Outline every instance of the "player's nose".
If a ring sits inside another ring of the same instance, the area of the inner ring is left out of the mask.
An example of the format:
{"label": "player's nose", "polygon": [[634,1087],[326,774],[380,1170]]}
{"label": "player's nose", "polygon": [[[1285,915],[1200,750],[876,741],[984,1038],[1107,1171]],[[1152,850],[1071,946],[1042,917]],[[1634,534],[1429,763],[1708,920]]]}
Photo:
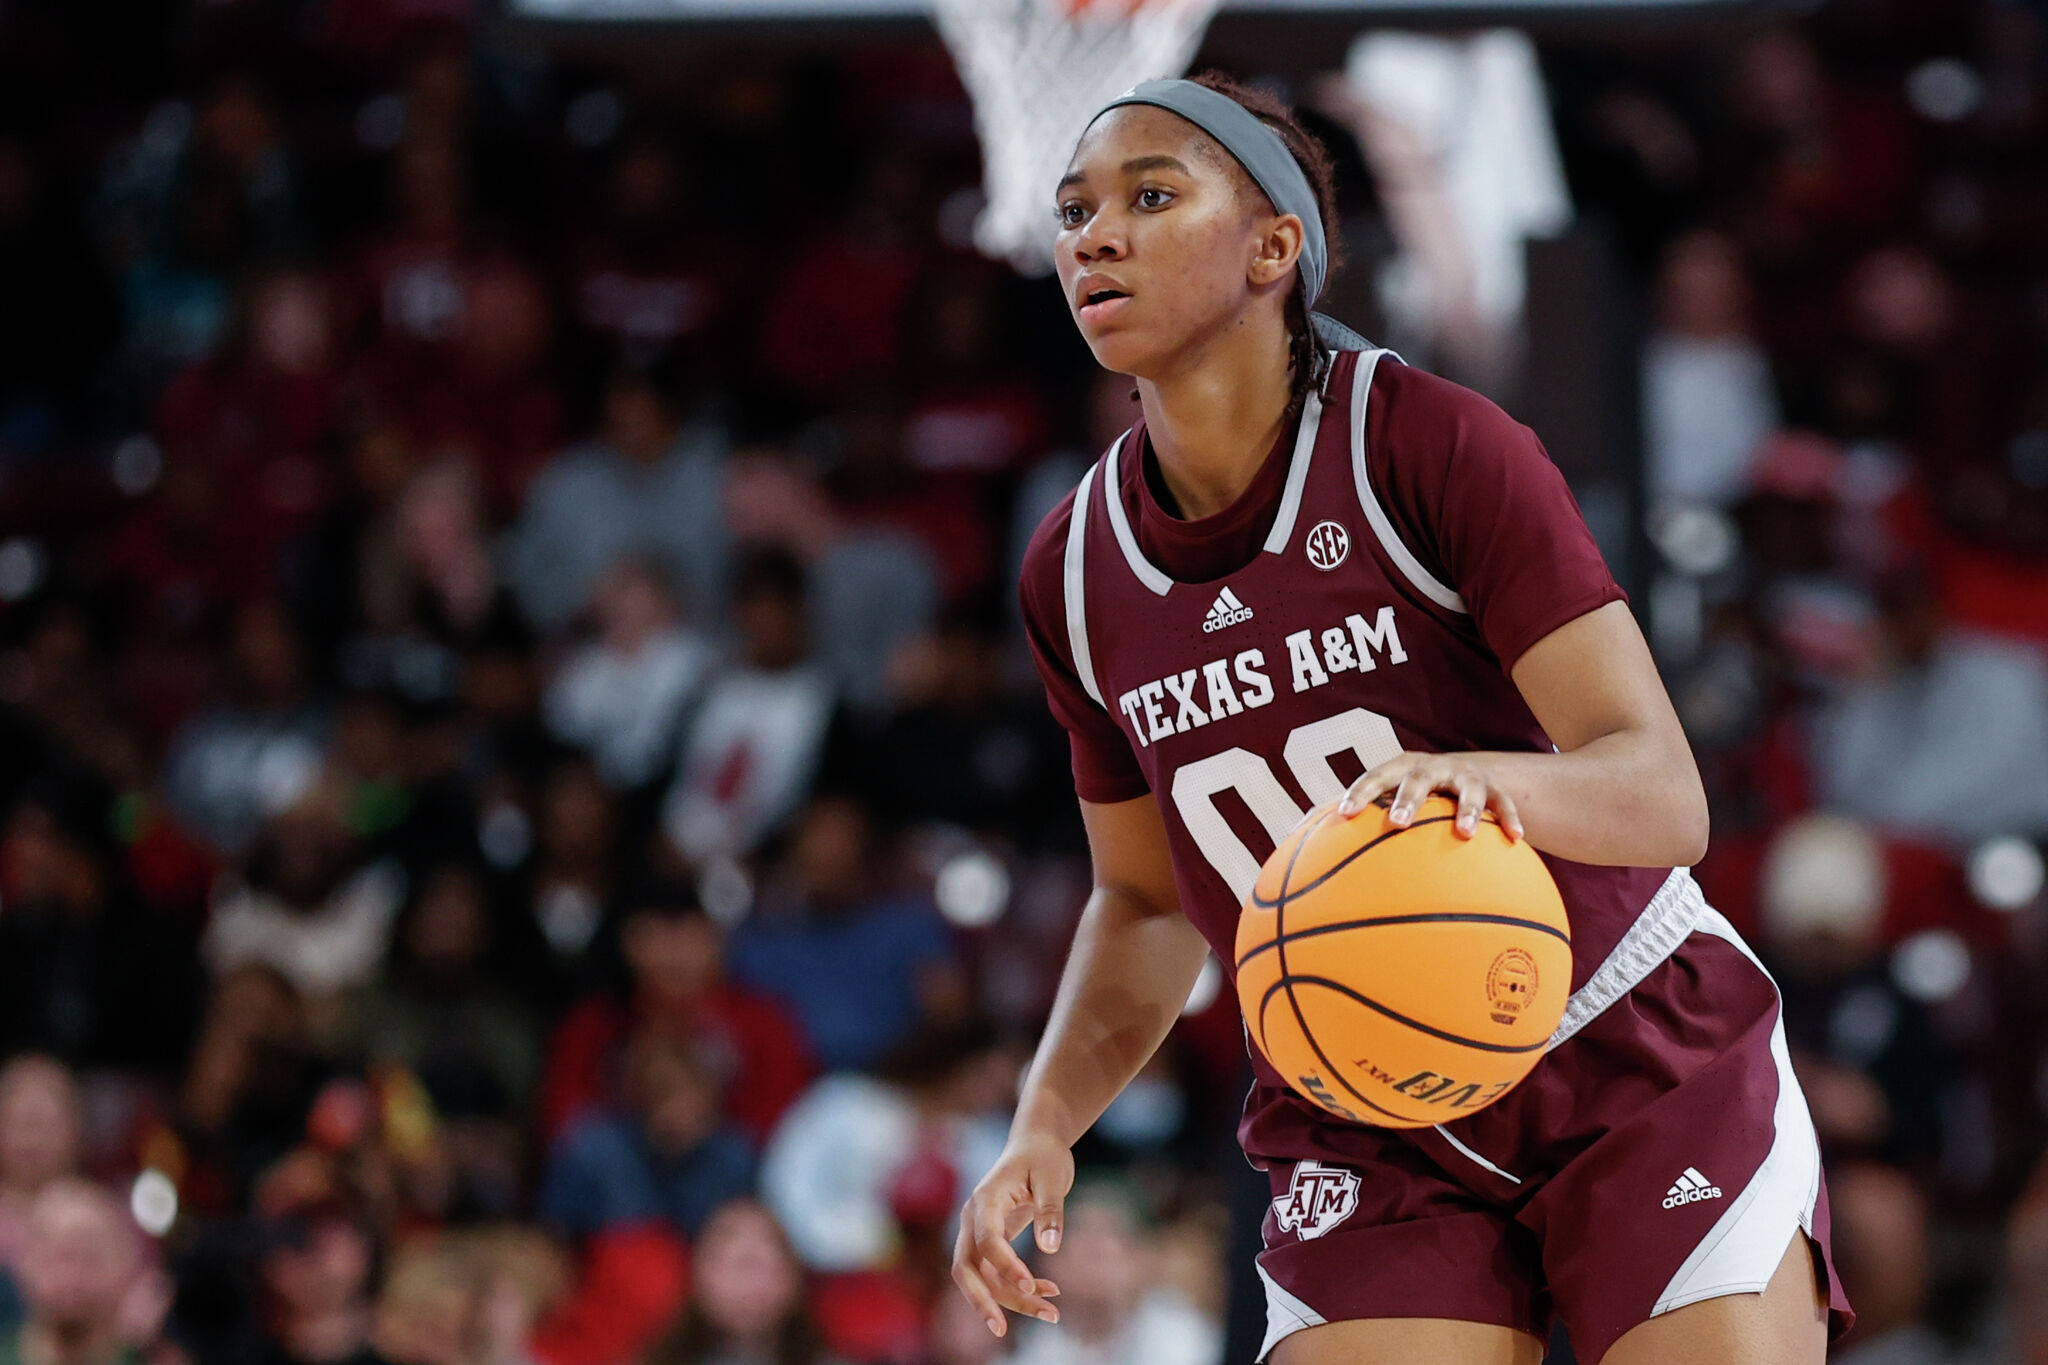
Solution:
{"label": "player's nose", "polygon": [[1077,259],[1083,263],[1092,263],[1110,259],[1119,259],[1128,254],[1128,238],[1122,224],[1111,210],[1105,208],[1092,215],[1077,234],[1073,245]]}

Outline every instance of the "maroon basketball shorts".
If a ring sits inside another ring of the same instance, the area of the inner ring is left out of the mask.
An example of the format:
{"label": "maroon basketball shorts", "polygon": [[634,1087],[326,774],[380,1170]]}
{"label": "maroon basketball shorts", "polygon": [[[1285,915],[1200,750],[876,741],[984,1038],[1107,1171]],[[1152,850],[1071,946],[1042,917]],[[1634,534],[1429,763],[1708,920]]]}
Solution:
{"label": "maroon basketball shorts", "polygon": [[1651,1317],[1718,1296],[1762,1291],[1800,1229],[1817,1249],[1837,1335],[1853,1320],[1830,1260],[1827,1204],[1814,1128],[1789,1060],[1775,985],[1723,916],[1704,908],[1689,935],[1625,994],[1554,1048],[1524,1082],[1489,1110],[1431,1129],[1398,1131],[1335,1123],[1316,1125],[1317,1154],[1291,1151],[1265,1160],[1273,1192],[1257,1268],[1268,1292],[1268,1330],[1261,1360],[1290,1332],[1329,1321],[1390,1317],[1435,1317],[1503,1324],[1548,1339],[1553,1312],[1564,1319],[1580,1361],[1595,1365],[1626,1331]]}

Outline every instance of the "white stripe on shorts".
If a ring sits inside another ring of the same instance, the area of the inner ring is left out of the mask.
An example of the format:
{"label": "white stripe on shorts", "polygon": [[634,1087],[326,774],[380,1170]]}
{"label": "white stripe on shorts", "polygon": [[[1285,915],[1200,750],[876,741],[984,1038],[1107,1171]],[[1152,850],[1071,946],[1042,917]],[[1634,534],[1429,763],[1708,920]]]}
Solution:
{"label": "white stripe on shorts", "polygon": [[1305,1328],[1324,1324],[1327,1320],[1304,1302],[1280,1286],[1263,1267],[1254,1265],[1264,1286],[1267,1310],[1267,1332],[1256,1359],[1258,1365],[1264,1365],[1272,1351],[1283,1338]]}
{"label": "white stripe on shorts", "polygon": [[1681,945],[1709,911],[1701,891],[1686,867],[1676,867],[1586,983],[1569,996],[1560,1024],[1549,1041],[1547,1050],[1554,1050],[1633,989]]}
{"label": "white stripe on shorts", "polygon": [[[1795,1230],[1811,1235],[1821,1180],[1820,1158],[1814,1127],[1789,1056],[1781,1009],[1772,1034],[1771,1049],[1779,1077],[1772,1146],[1758,1170],[1674,1275],[1652,1310],[1652,1317],[1715,1297],[1763,1291],[1780,1265]],[[1763,973],[1762,964],[1724,916],[1709,907],[1701,916],[1696,931],[1731,942]]]}

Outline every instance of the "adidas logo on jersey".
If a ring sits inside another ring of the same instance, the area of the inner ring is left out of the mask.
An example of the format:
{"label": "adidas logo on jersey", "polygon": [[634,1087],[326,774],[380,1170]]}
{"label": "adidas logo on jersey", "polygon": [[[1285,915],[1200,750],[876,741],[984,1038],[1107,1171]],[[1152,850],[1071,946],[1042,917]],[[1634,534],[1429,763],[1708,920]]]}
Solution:
{"label": "adidas logo on jersey", "polygon": [[1219,594],[1208,611],[1203,627],[1204,633],[1212,633],[1253,618],[1253,611],[1241,602],[1227,585]]}
{"label": "adidas logo on jersey", "polygon": [[1713,1184],[1695,1168],[1688,1167],[1669,1190],[1661,1203],[1664,1208],[1671,1209],[1687,1204],[1723,1197],[1723,1192],[1719,1186]]}

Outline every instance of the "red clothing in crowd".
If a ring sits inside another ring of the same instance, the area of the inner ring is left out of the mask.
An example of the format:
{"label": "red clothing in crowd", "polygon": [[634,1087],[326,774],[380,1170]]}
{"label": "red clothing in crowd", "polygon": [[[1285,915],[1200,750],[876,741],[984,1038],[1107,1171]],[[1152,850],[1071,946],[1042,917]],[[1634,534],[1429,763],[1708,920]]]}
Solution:
{"label": "red clothing in crowd", "polygon": [[686,1297],[690,1254],[676,1234],[659,1225],[633,1225],[608,1229],[593,1235],[584,1246],[576,1290],[540,1324],[527,1345],[538,1365],[618,1365],[639,1359],[658,1336],[672,1324]]}
{"label": "red clothing in crowd", "polygon": [[237,564],[262,571],[280,548],[311,529],[332,498],[334,480],[326,446],[337,417],[339,380],[325,369],[301,374],[277,372],[256,365],[222,361],[196,365],[170,381],[158,403],[154,426],[168,464],[193,466],[209,484],[219,525],[230,531],[214,552],[228,551]]}
{"label": "red clothing in crowd", "polygon": [[664,1018],[630,1008],[608,996],[590,996],[573,1008],[556,1031],[542,1085],[539,1108],[542,1132],[550,1142],[579,1111],[608,1099],[614,1059],[637,1026],[671,1030],[708,1056],[726,1083],[725,1111],[730,1119],[762,1141],[815,1073],[815,1066],[799,1028],[779,1004],[756,992],[722,983],[691,1004],[684,1018]]}

